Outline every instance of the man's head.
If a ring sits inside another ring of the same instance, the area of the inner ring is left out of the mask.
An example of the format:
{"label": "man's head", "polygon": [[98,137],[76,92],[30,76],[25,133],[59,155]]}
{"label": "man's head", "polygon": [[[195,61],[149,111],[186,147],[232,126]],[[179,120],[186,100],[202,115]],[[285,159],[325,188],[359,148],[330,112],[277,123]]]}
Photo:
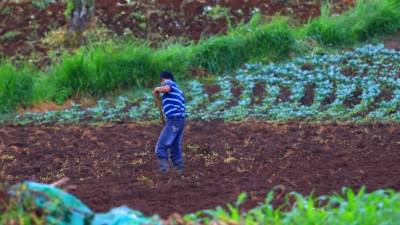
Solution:
{"label": "man's head", "polygon": [[171,80],[175,82],[175,81],[174,77],[172,73],[168,71],[163,71],[160,75],[160,79],[161,83],[168,79],[169,80]]}

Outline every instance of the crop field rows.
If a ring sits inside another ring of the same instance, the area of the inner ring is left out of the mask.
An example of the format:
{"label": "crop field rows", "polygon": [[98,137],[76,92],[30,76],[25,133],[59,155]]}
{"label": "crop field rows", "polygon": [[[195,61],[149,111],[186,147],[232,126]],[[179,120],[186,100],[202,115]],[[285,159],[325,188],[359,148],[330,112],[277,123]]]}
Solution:
{"label": "crop field rows", "polygon": [[[197,80],[188,81],[181,86],[186,90],[188,118],[193,119],[207,120],[220,119],[228,121],[249,118],[259,118],[269,121],[305,120],[314,121],[351,121],[355,122],[378,121],[400,121],[400,51],[385,49],[383,45],[367,45],[354,50],[332,55],[319,55],[297,58],[283,64],[248,64],[242,69],[233,74],[227,74],[218,78],[213,82],[203,83]],[[12,122],[21,124],[57,122],[83,122],[136,120],[157,119],[159,115],[150,92],[141,97],[134,99],[122,95],[112,104],[105,100],[99,100],[96,106],[89,108],[83,108],[79,105],[75,105],[69,109],[62,111],[51,111],[44,113],[27,113],[17,116]]]}

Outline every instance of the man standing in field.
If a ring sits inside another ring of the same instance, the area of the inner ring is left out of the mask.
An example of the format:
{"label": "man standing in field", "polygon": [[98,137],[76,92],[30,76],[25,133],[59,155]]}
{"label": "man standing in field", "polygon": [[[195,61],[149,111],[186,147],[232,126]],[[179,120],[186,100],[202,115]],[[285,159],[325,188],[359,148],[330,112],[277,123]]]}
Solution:
{"label": "man standing in field", "polygon": [[161,133],[156,146],[156,154],[158,158],[160,171],[166,173],[169,169],[169,164],[168,160],[170,157],[174,168],[180,175],[183,171],[183,160],[182,147],[183,135],[185,124],[185,109],[183,93],[180,88],[176,83],[173,75],[169,71],[165,71],[160,74],[161,86],[154,88],[153,92],[152,92],[155,97],[159,97],[159,93],[163,93],[162,100],[163,112],[166,118],[166,123]]}

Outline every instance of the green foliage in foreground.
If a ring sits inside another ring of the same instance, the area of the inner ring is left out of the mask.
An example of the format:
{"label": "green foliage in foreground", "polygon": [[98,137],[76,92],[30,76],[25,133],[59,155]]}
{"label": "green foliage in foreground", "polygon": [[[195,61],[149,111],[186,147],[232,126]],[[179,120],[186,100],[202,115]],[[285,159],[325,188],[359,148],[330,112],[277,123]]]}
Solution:
{"label": "green foliage in foreground", "polygon": [[33,89],[33,81],[32,76],[29,69],[24,68],[17,70],[12,64],[8,63],[0,64],[0,113],[8,112],[12,111],[15,107],[20,106],[24,106],[30,103],[32,99]]}
{"label": "green foliage in foreground", "polygon": [[[255,225],[263,224],[286,225],[307,225],[314,224],[347,225],[351,224],[370,225],[396,225],[400,220],[400,194],[394,191],[384,190],[380,190],[367,194],[363,188],[357,193],[349,189],[344,189],[342,193],[330,196],[315,197],[311,196],[305,197],[297,193],[292,193],[286,196],[287,204],[277,208],[273,207],[271,203],[274,198],[273,192],[269,193],[264,202],[257,207],[245,213],[240,210],[240,203],[244,201],[245,195],[240,195],[236,204],[228,204],[227,207],[218,207],[213,210],[205,210],[194,214],[186,215],[183,219],[188,222],[205,224],[238,224]],[[285,207],[290,207],[290,210],[284,210]]]}
{"label": "green foliage in foreground", "polygon": [[5,193],[0,183],[0,224],[3,225],[44,225],[45,223],[43,216],[37,211],[37,207],[34,205],[32,200],[27,199],[23,202],[18,202],[14,199],[2,199],[5,197]]}
{"label": "green foliage in foreground", "polygon": [[[268,22],[264,22],[259,14],[255,15],[249,23],[241,25],[231,30],[225,36],[217,36],[205,39],[196,44],[174,44],[159,48],[152,48],[146,44],[135,42],[120,42],[98,43],[81,48],[74,53],[64,55],[60,63],[52,66],[47,72],[50,76],[41,77],[42,71],[31,71],[35,78],[33,83],[22,77],[26,72],[24,68],[17,69],[6,63],[0,63],[0,68],[6,72],[0,71],[0,74],[5,73],[10,75],[0,75],[0,93],[8,92],[0,96],[0,107],[3,111],[13,109],[19,105],[29,105],[32,99],[19,92],[23,90],[27,93],[33,89],[34,102],[45,101],[62,102],[66,99],[78,95],[101,96],[112,91],[129,87],[150,86],[156,83],[159,72],[163,70],[169,70],[181,78],[187,78],[190,69],[204,69],[212,73],[220,74],[224,72],[233,71],[248,62],[258,62],[267,59],[285,59],[292,53],[304,53],[313,48],[314,44],[308,44],[310,39],[324,46],[337,46],[348,45],[381,35],[393,33],[400,29],[400,2],[396,0],[362,0],[357,2],[356,7],[341,15],[330,15],[326,6],[322,8],[322,16],[314,19],[301,27],[293,27],[289,19],[280,17],[276,17]],[[14,82],[9,82],[10,77],[19,77],[11,79],[24,79],[20,87]]]}
{"label": "green foliage in foreground", "polygon": [[[274,192],[270,192],[262,203],[256,207],[246,212],[241,208],[242,204],[246,201],[247,195],[243,193],[238,198],[235,204],[228,204],[224,207],[220,206],[214,209],[200,211],[192,214],[185,215],[182,220],[174,221],[174,219],[169,220],[166,224],[241,224],[252,225],[267,224],[282,225],[319,224],[342,225],[356,224],[365,225],[397,225],[400,220],[400,193],[390,190],[378,190],[371,193],[366,193],[363,187],[358,193],[346,188],[339,194],[318,197],[310,196],[305,197],[297,193],[291,193],[286,196],[286,203],[278,207],[274,207],[272,203],[275,199]],[[0,205],[0,224],[17,224],[21,225],[44,224],[42,216],[38,216],[38,212],[28,200],[23,204],[11,201],[6,204]]]}

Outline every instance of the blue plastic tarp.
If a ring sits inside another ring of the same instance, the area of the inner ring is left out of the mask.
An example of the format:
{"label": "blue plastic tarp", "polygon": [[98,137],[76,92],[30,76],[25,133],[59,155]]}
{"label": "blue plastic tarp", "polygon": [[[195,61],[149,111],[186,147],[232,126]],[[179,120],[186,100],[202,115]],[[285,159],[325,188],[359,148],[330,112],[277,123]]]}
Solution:
{"label": "blue plastic tarp", "polygon": [[142,225],[147,224],[162,225],[158,217],[159,216],[146,217],[140,212],[129,208],[125,206],[114,208],[105,213],[95,213],[77,198],[73,195],[51,185],[32,182],[24,182],[14,186],[10,190],[10,194],[17,198],[21,202],[29,199],[33,201],[36,206],[45,211],[47,224],[68,225]]}

